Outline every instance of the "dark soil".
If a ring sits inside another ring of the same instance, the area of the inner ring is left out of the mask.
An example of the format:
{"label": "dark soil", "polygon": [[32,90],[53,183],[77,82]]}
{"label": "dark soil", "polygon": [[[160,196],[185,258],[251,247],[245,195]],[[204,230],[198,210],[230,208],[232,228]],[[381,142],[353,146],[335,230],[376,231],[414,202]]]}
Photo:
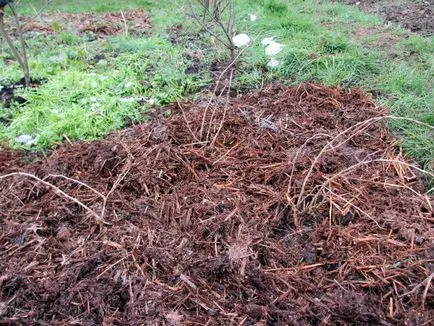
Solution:
{"label": "dark soil", "polygon": [[[257,92],[208,107],[207,102],[176,104],[157,112],[153,121],[111,135],[105,140],[63,145],[44,161],[23,166],[22,154],[6,150],[0,151],[0,253],[0,323],[32,325],[164,325],[429,325],[433,318],[434,292],[432,285],[434,250],[433,246],[434,198],[420,194],[424,191],[418,172],[408,167],[406,158],[395,150],[392,137],[383,118],[388,113],[361,90],[344,91],[313,84],[305,84],[297,87],[274,85]],[[22,173],[38,176],[43,183]],[[168,110],[173,111],[170,117],[163,114]]]}
{"label": "dark soil", "polygon": [[[94,14],[96,13],[81,13],[77,14],[65,13],[48,13],[40,14],[37,18],[33,17],[20,17],[22,28],[24,33],[55,34],[63,31],[81,34],[92,33],[99,37],[104,37],[112,35],[124,35],[126,34],[139,36],[147,33],[151,27],[150,18],[143,10],[135,10],[134,11]],[[15,31],[15,27],[12,21],[8,20],[6,23]]]}
{"label": "dark soil", "polygon": [[[12,102],[17,102],[15,103],[22,104],[28,101],[24,98],[20,96],[16,96],[15,93],[16,90],[25,87],[24,77],[20,81],[14,84],[1,86],[0,91],[0,102],[4,108],[10,108]],[[39,85],[45,80],[31,80],[30,83],[29,87],[34,88],[39,87]]]}
{"label": "dark soil", "polygon": [[27,100],[21,97],[15,97],[14,94],[14,86],[3,86],[0,90],[0,103],[1,103],[3,107],[9,108],[12,101],[15,101],[19,103],[23,103]]}
{"label": "dark soil", "polygon": [[358,6],[362,9],[369,12],[377,12],[381,14],[386,23],[390,22],[398,24],[407,29],[425,36],[430,36],[434,34],[434,0],[408,0],[398,5],[396,1],[390,0],[342,0],[349,4],[353,4]]}

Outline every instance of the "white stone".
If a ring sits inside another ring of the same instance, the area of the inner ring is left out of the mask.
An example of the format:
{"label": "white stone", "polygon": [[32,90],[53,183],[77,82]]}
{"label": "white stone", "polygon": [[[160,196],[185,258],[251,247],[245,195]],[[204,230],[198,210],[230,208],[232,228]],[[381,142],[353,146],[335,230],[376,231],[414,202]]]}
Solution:
{"label": "white stone", "polygon": [[132,87],[133,85],[134,87],[134,83],[130,81],[131,82],[127,82],[125,85],[125,89],[126,87],[127,89]]}
{"label": "white stone", "polygon": [[242,33],[244,34],[239,34],[233,37],[232,41],[236,47],[242,47],[247,46],[250,42],[250,37],[246,34]]}
{"label": "white stone", "polygon": [[17,137],[16,137],[15,141],[18,143],[26,145],[34,145],[37,141],[38,140],[30,135],[21,135]]}
{"label": "white stone", "polygon": [[253,22],[257,20],[257,16],[254,14],[249,14],[251,13],[248,14],[250,18],[250,22],[251,21]]}
{"label": "white stone", "polygon": [[267,64],[268,67],[273,68],[278,68],[276,67],[280,66],[280,61],[274,58],[272,58]]}
{"label": "white stone", "polygon": [[261,42],[262,45],[265,46],[269,45],[272,41],[273,43],[274,36],[272,37],[264,38]]}
{"label": "white stone", "polygon": [[135,99],[137,98],[131,97],[122,97],[118,99],[120,100],[119,101],[122,103],[131,103],[137,100]]}
{"label": "white stone", "polygon": [[148,103],[152,105],[154,105],[156,102],[156,100],[152,98],[150,98],[147,100],[147,104]]}
{"label": "white stone", "polygon": [[265,54],[268,56],[274,56],[281,52],[284,46],[281,44],[274,41],[272,41],[265,49]]}

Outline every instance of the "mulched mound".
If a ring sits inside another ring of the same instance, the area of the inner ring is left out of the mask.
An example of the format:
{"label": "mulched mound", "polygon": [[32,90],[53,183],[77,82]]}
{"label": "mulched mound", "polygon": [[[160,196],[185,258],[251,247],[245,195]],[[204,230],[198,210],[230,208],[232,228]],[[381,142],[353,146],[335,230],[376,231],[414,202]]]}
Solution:
{"label": "mulched mound", "polygon": [[432,287],[434,250],[433,244],[434,198],[419,194],[424,191],[417,171],[395,148],[384,118],[386,112],[361,90],[344,91],[313,84],[304,84],[298,87],[274,86],[228,101],[218,98],[210,102],[176,104],[156,113],[153,121],[113,134],[105,140],[61,145],[46,161],[23,166],[23,154],[5,150],[1,152],[0,175],[16,173],[0,180],[0,323],[55,325],[91,325],[194,324],[198,325],[393,324],[421,325],[430,323],[433,316],[434,292]]}
{"label": "mulched mound", "polygon": [[422,0],[418,1],[410,0],[401,1],[387,0],[341,0],[348,4],[354,4],[360,7],[360,8],[369,12],[380,13],[386,23],[392,22],[393,23],[399,24],[405,28],[425,36],[429,36],[434,35],[434,0]]}
{"label": "mulched mound", "polygon": [[[131,10],[131,11],[107,13],[80,13],[76,14],[68,13],[46,13],[40,14],[35,17],[30,17],[26,16],[20,17],[22,28],[24,33],[41,34],[49,35],[58,33],[64,31],[76,34],[81,34],[92,33],[99,37],[104,37],[112,35],[134,35],[138,36],[145,35],[151,27],[150,17],[142,10]],[[14,21],[11,18],[6,20],[6,24],[16,33]]]}

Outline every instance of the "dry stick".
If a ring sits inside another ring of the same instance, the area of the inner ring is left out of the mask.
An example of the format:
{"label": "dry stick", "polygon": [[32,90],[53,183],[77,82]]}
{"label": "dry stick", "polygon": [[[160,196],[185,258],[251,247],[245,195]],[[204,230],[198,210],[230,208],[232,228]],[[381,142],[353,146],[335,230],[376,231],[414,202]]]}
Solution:
{"label": "dry stick", "polygon": [[331,181],[335,179],[339,176],[343,175],[352,170],[360,166],[372,163],[380,162],[387,163],[395,163],[402,164],[410,168],[412,168],[420,172],[428,175],[434,178],[434,174],[430,172],[420,168],[412,164],[407,163],[402,161],[391,159],[374,159],[372,160],[362,161],[347,168],[341,171],[334,175],[330,178],[327,179],[327,181]]}
{"label": "dry stick", "polygon": [[352,203],[348,200],[341,196],[333,192],[330,188],[324,187],[327,190],[332,194],[336,196],[347,204],[355,209],[363,215],[367,217],[373,221],[377,226],[380,230],[381,228],[381,227],[375,219],[367,213],[357,206]]}
{"label": "dry stick", "polygon": [[294,211],[294,223],[297,228],[301,227],[299,218],[298,217],[298,212],[297,205],[294,205],[294,202],[290,195],[292,183],[293,176],[295,171],[295,165],[297,161],[299,156],[304,148],[307,146],[308,142],[312,141],[312,140],[321,136],[328,137],[330,137],[330,135],[324,134],[318,134],[308,138],[298,150],[293,160],[292,161],[292,167],[290,177],[286,194],[286,196],[288,203],[287,207],[291,206]]}
{"label": "dry stick", "polygon": [[[326,184],[332,181],[338,177],[344,175],[352,170],[353,170],[363,165],[374,163],[382,162],[383,163],[395,163],[402,164],[410,168],[412,168],[420,172],[428,175],[434,178],[434,174],[428,171],[422,169],[416,166],[402,161],[390,159],[374,159],[372,160],[362,161],[347,168],[335,174],[330,178],[326,178],[328,179],[320,186],[318,191],[316,195],[314,197],[312,201],[313,202],[315,202],[322,190],[322,189],[326,188]],[[422,196],[424,195],[420,194],[418,195]]]}
{"label": "dry stick", "polygon": [[198,142],[200,142],[200,141],[196,136],[192,130],[190,126],[190,124],[187,119],[187,117],[183,108],[180,102],[178,100],[177,102],[179,108],[180,108],[183,115],[184,120],[186,124],[187,128],[194,139]]}
{"label": "dry stick", "polygon": [[228,155],[232,151],[236,148],[240,146],[245,140],[242,140],[242,141],[238,143],[232,147],[225,153],[213,162],[212,161],[212,165],[215,165],[216,164]]}
{"label": "dry stick", "polygon": [[190,15],[205,31],[209,34],[214,37],[227,48],[230,49],[230,44],[228,45],[219,35],[215,33],[205,25],[195,13],[193,7],[192,2],[191,0],[189,1],[190,11]]}
{"label": "dry stick", "polygon": [[43,6],[38,10],[40,11],[36,11],[35,9],[35,13],[34,17],[37,16],[39,16],[42,11],[51,4],[53,0],[47,0],[44,6]]}
{"label": "dry stick", "polygon": [[[211,143],[211,147],[213,147],[222,128],[225,120],[228,107],[229,103],[230,92],[232,83],[233,74],[233,70],[232,68],[230,76],[228,89],[227,93],[226,102],[224,110],[222,119],[221,119],[219,127]],[[208,131],[207,138],[208,139],[209,138],[209,134],[211,130],[211,123]]]}
{"label": "dry stick", "polygon": [[103,205],[100,217],[103,222],[104,218],[108,198],[109,198],[118,186],[126,176],[129,172],[131,167],[131,159],[133,158],[131,154],[127,151],[128,155],[128,157],[126,165],[123,170],[119,176],[116,180],[109,192],[104,198],[103,203]]}
{"label": "dry stick", "polygon": [[293,160],[292,161],[292,167],[290,177],[288,184],[287,194],[289,195],[291,189],[292,181],[293,176],[295,171],[295,165],[298,159],[298,158],[302,151],[307,145],[312,140],[321,136],[326,137],[331,137],[330,135],[326,134],[317,134],[307,139],[303,144],[298,150]]}
{"label": "dry stick", "polygon": [[121,13],[124,25],[125,32],[125,36],[128,36],[128,28],[126,19],[122,10]]}
{"label": "dry stick", "polygon": [[[326,184],[329,179],[328,179],[321,185],[317,185],[303,198],[309,198],[307,197],[312,196],[316,193],[312,201],[312,203],[314,203],[319,194],[318,192],[322,190],[322,186]],[[380,151],[376,151],[368,155],[364,158],[366,160],[380,153]],[[312,205],[308,205],[309,208]],[[325,178],[327,178],[326,176]]]}
{"label": "dry stick", "polygon": [[[379,185],[383,186],[385,188],[389,187],[402,189],[406,189],[412,192],[419,197],[424,196],[425,196],[431,192],[434,188],[429,189],[426,193],[427,194],[422,194],[416,191],[409,186],[405,184],[397,184],[389,183],[385,181],[383,182],[373,181],[369,181],[370,184]],[[347,176],[346,180],[350,179],[358,181],[366,182],[367,180],[362,179],[353,177],[348,178]],[[429,200],[427,198],[427,205],[431,207]]]}
{"label": "dry stick", "polygon": [[[216,95],[218,87],[222,78],[227,71],[235,64],[238,59],[244,52],[248,47],[244,47],[238,54],[222,72],[219,76],[217,80],[212,94],[204,111],[204,113],[201,125],[199,136],[200,139],[202,139],[204,126],[208,109],[211,105],[212,101]],[[254,39],[252,43],[259,37],[259,33]],[[210,121],[210,125],[211,123],[213,121]]]}
{"label": "dry stick", "polygon": [[224,25],[220,17],[221,16],[217,17],[214,16],[214,21],[220,26],[228,40],[230,46],[227,48],[230,50],[232,59],[234,57],[234,53],[235,47],[232,39],[233,37],[233,28],[235,21],[235,12],[233,6],[233,0],[229,0],[227,6],[226,5],[222,12],[226,9],[226,7],[230,5],[229,9],[229,13],[228,26],[224,26]]}
{"label": "dry stick", "polygon": [[433,278],[434,274],[433,272],[429,277],[427,281],[426,287],[425,288],[422,299],[422,308],[426,307],[425,306],[425,303],[429,288],[430,288],[431,282]]}
{"label": "dry stick", "polygon": [[[199,134],[199,138],[202,139],[204,126],[205,124],[206,116],[210,106],[211,106],[212,101],[216,95],[218,87],[222,78],[227,71],[233,66],[242,53],[244,49],[237,55],[237,56],[222,72],[217,79],[215,87],[206,107],[205,108],[203,117]],[[213,121],[210,121],[210,125],[211,123]]]}
{"label": "dry stick", "polygon": [[[234,33],[235,19],[235,14],[234,1],[229,1],[229,16],[227,29],[232,37]],[[232,44],[233,46],[233,41]]]}
{"label": "dry stick", "polygon": [[19,52],[13,43],[13,42],[7,33],[5,28],[4,19],[4,14],[2,10],[0,8],[0,34],[4,36],[5,39],[15,58],[16,58],[24,72],[26,83],[27,85],[26,74],[26,70],[25,65],[21,56]]}
{"label": "dry stick", "polygon": [[23,34],[20,24],[17,11],[16,10],[15,4],[11,3],[9,3],[9,5],[13,13],[17,28],[21,45],[23,53],[23,55],[22,59],[23,65],[22,67],[24,72],[25,81],[27,88],[30,84],[30,73],[29,69],[27,56],[26,45],[24,41]]}
{"label": "dry stick", "polygon": [[[313,171],[314,167],[318,161],[320,157],[328,148],[332,146],[333,142],[346,133],[356,128],[357,131],[343,142],[339,143],[337,147],[342,145],[354,137],[359,133],[363,131],[372,124],[379,121],[387,119],[399,120],[403,120],[413,122],[429,128],[434,130],[434,127],[427,124],[410,118],[400,117],[390,115],[386,116],[372,118],[358,123],[348,128],[333,138],[330,142],[325,145],[315,159],[310,168],[305,178],[304,179],[301,191],[299,197],[297,201],[297,207],[306,197],[302,198],[304,194],[306,185]],[[423,170],[420,172],[426,172],[430,175],[433,175],[428,172]],[[357,130],[360,127],[362,129]]]}
{"label": "dry stick", "polygon": [[112,268],[118,264],[120,263],[127,258],[127,257],[127,256],[120,259],[114,263],[110,265],[102,272],[95,278],[98,279]]}
{"label": "dry stick", "polygon": [[412,122],[420,125],[423,126],[427,127],[434,130],[434,126],[431,125],[427,123],[413,119],[405,117],[393,116],[394,115],[389,115],[384,117],[387,118],[394,120],[402,120]]}
{"label": "dry stick", "polygon": [[62,178],[73,182],[83,186],[92,191],[98,195],[103,199],[103,206],[100,217],[101,220],[104,220],[104,217],[106,209],[106,204],[108,199],[120,183],[125,177],[128,173],[130,169],[131,160],[127,162],[127,167],[122,171],[117,180],[116,180],[108,194],[105,196],[101,193],[95,189],[84,183],[78,180],[61,175],[55,175],[51,174],[47,176],[44,180],[47,178],[51,177],[56,178]]}
{"label": "dry stick", "polygon": [[[205,11],[204,16],[208,15],[211,16],[214,22],[219,25],[228,40],[228,44],[226,44],[222,40],[217,38],[223,44],[229,49],[231,53],[231,57],[233,58],[234,50],[234,46],[232,38],[233,27],[235,19],[235,13],[233,5],[233,0],[228,0],[223,8],[221,6],[221,0],[216,4],[217,10],[214,8],[213,13],[210,12],[209,7],[205,6],[201,1],[197,1],[201,4]],[[222,14],[229,6],[229,13],[228,26],[224,26],[221,19]],[[211,34],[211,32],[203,23],[203,28],[207,30],[207,32]],[[191,0],[190,1],[190,8],[192,13],[195,13],[192,7]],[[200,23],[196,16],[196,20]],[[216,16],[216,10],[218,14]]]}
{"label": "dry stick", "polygon": [[52,184],[39,178],[35,175],[23,172],[13,172],[15,173],[11,173],[1,176],[0,175],[0,180],[8,178],[15,176],[23,176],[28,177],[42,183],[43,184],[53,189],[56,194],[59,194],[70,200],[71,200],[83,208],[90,213],[98,220],[100,219],[100,216],[87,206],[81,202],[77,199],[67,194]]}
{"label": "dry stick", "polygon": [[83,186],[92,191],[104,199],[105,197],[105,196],[93,188],[86,184],[78,180],[61,175],[49,174],[48,176],[43,179],[44,180],[51,177],[54,178],[62,178],[68,180]]}
{"label": "dry stick", "polygon": [[[298,200],[297,201],[297,206],[304,200],[303,196],[305,191],[306,185],[311,175],[316,164],[321,156],[328,148],[332,146],[333,142],[348,132],[352,130],[361,127],[363,128],[361,130],[368,127],[371,124],[381,120],[385,118],[383,117],[378,117],[374,118],[371,118],[371,119],[360,122],[348,128],[341,132],[337,135],[329,142],[324,146],[311,165],[306,176],[305,176],[299,196]],[[351,140],[350,139],[355,136],[354,135],[350,137],[345,141]]]}
{"label": "dry stick", "polygon": [[420,283],[416,286],[410,291],[403,294],[398,297],[401,298],[405,296],[408,296],[414,293],[421,287],[426,283],[427,284],[423,295],[423,301],[422,303],[424,307],[424,302],[426,298],[428,290],[430,286],[432,280],[434,276],[434,273],[432,273]]}

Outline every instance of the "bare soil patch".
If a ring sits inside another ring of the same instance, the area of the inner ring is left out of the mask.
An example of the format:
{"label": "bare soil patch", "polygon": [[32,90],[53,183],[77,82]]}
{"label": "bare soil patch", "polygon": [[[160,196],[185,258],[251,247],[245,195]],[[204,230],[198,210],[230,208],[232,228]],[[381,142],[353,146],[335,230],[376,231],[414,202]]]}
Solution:
{"label": "bare soil patch", "polygon": [[[132,11],[96,14],[94,13],[81,13],[77,14],[65,13],[47,13],[41,14],[35,17],[21,17],[20,19],[24,33],[41,34],[53,34],[65,31],[76,34],[92,33],[99,37],[103,37],[111,35],[124,35],[126,34],[139,36],[147,33],[151,26],[150,18],[143,10],[136,10]],[[13,21],[8,18],[7,23],[11,28],[15,29]]]}
{"label": "bare soil patch", "polygon": [[[28,100],[23,97],[16,94],[16,91],[21,88],[25,87],[24,77],[20,81],[14,84],[4,85],[0,85],[0,108],[9,109],[14,102],[20,104],[24,103]],[[30,83],[29,87],[35,88],[39,86],[45,80],[39,80],[33,79]],[[6,119],[0,117],[0,123],[9,124],[11,122]]]}
{"label": "bare soil patch", "polygon": [[405,28],[426,36],[430,36],[434,34],[434,0],[427,0],[405,1],[402,3],[397,3],[397,1],[389,0],[343,0],[349,4],[353,4],[358,6],[362,9],[369,12],[377,12],[381,14],[387,24],[389,22],[399,24]]}
{"label": "bare soil patch", "polygon": [[131,325],[154,324],[240,325],[347,324],[428,324],[433,315],[433,246],[434,198],[421,195],[423,188],[418,173],[408,167],[409,161],[392,146],[394,141],[383,118],[388,113],[361,90],[346,91],[314,84],[304,84],[297,87],[275,85],[230,101],[218,100],[210,107],[207,102],[176,104],[155,113],[153,121],[111,135],[105,140],[63,145],[44,161],[22,165],[22,154],[6,150],[0,151],[0,175],[31,172],[46,183],[21,175],[0,179],[0,323],[41,324]]}

